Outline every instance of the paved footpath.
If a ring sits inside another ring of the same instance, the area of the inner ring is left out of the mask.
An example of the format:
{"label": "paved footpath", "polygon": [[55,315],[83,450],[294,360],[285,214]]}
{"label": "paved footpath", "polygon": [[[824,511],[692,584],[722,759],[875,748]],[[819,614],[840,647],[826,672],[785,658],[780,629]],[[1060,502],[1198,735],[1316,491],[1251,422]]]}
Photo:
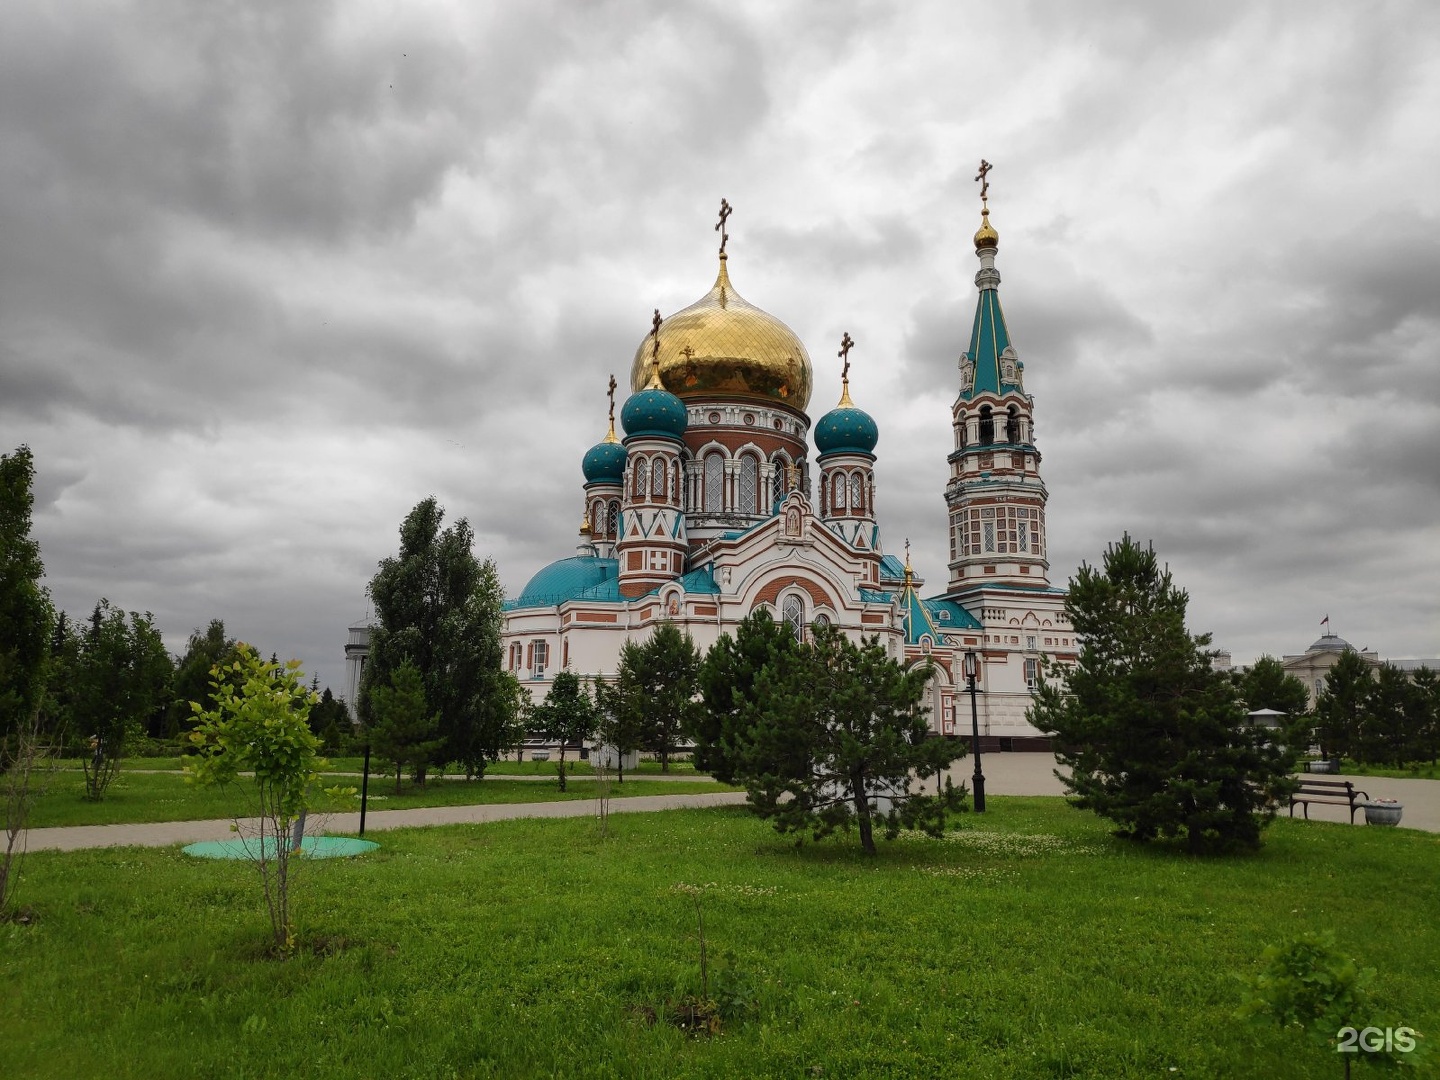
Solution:
{"label": "paved footpath", "polygon": [[[30,851],[55,850],[64,851],[113,846],[159,846],[228,839],[233,835],[231,819],[197,821],[62,827],[29,830],[22,842]],[[595,813],[595,803],[589,799],[558,802],[456,806],[369,811],[366,823],[367,832],[399,828],[460,823],[479,823],[518,818],[584,817]],[[987,795],[1063,795],[1063,786],[1054,773],[1056,763],[1051,755],[1038,753],[995,753],[982,756]],[[1404,806],[1403,827],[1440,833],[1440,780],[1400,779],[1359,776],[1329,776],[1316,779],[1349,779],[1373,798],[1398,798]],[[744,803],[744,792],[723,792],[711,794],[638,796],[613,798],[610,813],[631,813]],[[318,827],[329,833],[352,834],[359,829],[359,813],[325,815]],[[1348,822],[1348,810],[1342,806],[1317,804],[1310,806],[1311,820]],[[969,757],[956,762],[949,772],[953,780],[970,784],[974,765]],[[1363,827],[1363,811],[1356,814],[1356,823]]]}

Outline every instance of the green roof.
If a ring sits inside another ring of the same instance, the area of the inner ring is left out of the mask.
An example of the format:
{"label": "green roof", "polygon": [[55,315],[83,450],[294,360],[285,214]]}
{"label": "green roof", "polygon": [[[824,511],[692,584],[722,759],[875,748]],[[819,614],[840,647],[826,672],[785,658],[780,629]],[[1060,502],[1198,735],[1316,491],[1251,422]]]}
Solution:
{"label": "green roof", "polygon": [[979,294],[971,339],[967,354],[975,364],[974,380],[970,390],[962,395],[968,400],[982,393],[1000,394],[1002,387],[1002,372],[1000,357],[1011,343],[997,288],[982,288]]}
{"label": "green roof", "polygon": [[718,594],[720,590],[713,576],[713,565],[708,565],[703,568],[689,572],[677,580],[686,593],[712,594]]}
{"label": "green roof", "polygon": [[504,610],[513,610],[521,608],[554,606],[592,591],[598,586],[609,584],[618,600],[618,563],[616,559],[585,556],[573,556],[545,566],[532,577],[518,598],[505,604]]}

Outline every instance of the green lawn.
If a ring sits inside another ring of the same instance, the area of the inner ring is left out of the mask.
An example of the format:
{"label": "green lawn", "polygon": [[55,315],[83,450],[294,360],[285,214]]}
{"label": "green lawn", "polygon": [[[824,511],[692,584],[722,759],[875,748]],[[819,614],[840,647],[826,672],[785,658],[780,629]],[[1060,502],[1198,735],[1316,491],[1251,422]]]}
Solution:
{"label": "green lawn", "polygon": [[[193,786],[179,771],[147,772],[133,770],[119,772],[98,804],[85,799],[83,775],[72,771],[54,773],[46,793],[37,804],[29,820],[30,827],[109,824],[224,818],[252,813],[246,801],[254,786],[243,777],[226,789]],[[407,781],[397,796],[393,778],[371,776],[368,809],[379,810],[432,806],[534,802],[595,798],[594,779],[578,779],[562,794],[556,784],[492,777],[477,781],[433,780],[422,789]],[[642,779],[610,784],[613,798],[660,794],[679,794],[735,790],[707,780],[679,781],[649,781]],[[359,795],[320,795],[316,795],[315,812],[328,813],[359,809]],[[360,777],[329,775],[322,781],[327,787],[360,788]]]}
{"label": "green lawn", "polygon": [[1340,772],[1349,775],[1361,775],[1394,778],[1440,779],[1440,767],[1428,763],[1413,763],[1404,767],[1394,767],[1362,764],[1346,758],[1341,764]]}
{"label": "green lawn", "polygon": [[[487,769],[487,775],[495,776],[512,775],[557,775],[557,760],[537,762],[528,759],[522,762],[502,761],[491,764]],[[146,771],[182,771],[185,758],[180,757],[139,757],[123,759],[121,772]],[[363,756],[325,755],[328,771],[360,774],[364,765]],[[646,760],[640,762],[635,770],[626,770],[626,775],[662,775],[660,762]],[[567,774],[592,775],[594,771],[588,762],[578,761],[567,754],[566,764]],[[671,761],[669,768],[669,775],[706,775],[697,773],[691,760]],[[393,767],[372,757],[371,776],[393,776]],[[76,770],[82,767],[79,759],[69,758],[57,762],[62,768]]]}
{"label": "green lawn", "polygon": [[[304,864],[297,904],[302,955],[284,962],[264,957],[269,928],[249,866],[187,859],[176,850],[118,849],[27,857],[20,900],[37,913],[31,925],[0,925],[0,1040],[8,1075],[31,1077],[684,1077],[1315,1078],[1343,1076],[1340,1058],[1278,1029],[1251,1029],[1232,1020],[1241,983],[1266,944],[1306,928],[1329,929],[1377,975],[1387,1021],[1434,1034],[1440,1015],[1434,972],[1440,968],[1438,837],[1414,831],[1279,820],[1259,855],[1217,860],[1110,839],[1104,824],[1053,799],[996,798],[949,840],[901,839],[867,861],[852,837],[797,849],[740,808],[614,816],[608,840],[590,819],[520,821],[382,833],[380,852],[354,860]],[[739,1004],[719,1038],[693,1038],[651,1017],[671,995],[699,990],[695,911],[677,885],[701,885],[713,985]]]}

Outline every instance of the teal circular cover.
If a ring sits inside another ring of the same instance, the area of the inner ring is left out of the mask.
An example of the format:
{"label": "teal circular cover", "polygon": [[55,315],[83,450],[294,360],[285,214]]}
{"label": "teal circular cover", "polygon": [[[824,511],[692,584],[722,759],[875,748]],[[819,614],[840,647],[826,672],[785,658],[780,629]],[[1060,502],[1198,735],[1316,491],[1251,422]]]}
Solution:
{"label": "teal circular cover", "polygon": [[852,406],[836,408],[825,414],[816,425],[814,432],[815,442],[821,454],[845,452],[856,452],[871,455],[878,441],[878,428],[872,417],[861,409]]}
{"label": "teal circular cover", "polygon": [[574,598],[580,593],[616,576],[618,564],[615,559],[586,556],[572,556],[549,564],[535,573],[514,603],[514,607],[549,606]]}
{"label": "teal circular cover", "polygon": [[590,449],[585,455],[582,461],[582,469],[587,483],[599,483],[603,482],[622,483],[627,456],[625,448],[619,442],[601,442]]}
{"label": "teal circular cover", "polygon": [[[255,837],[243,838],[238,837],[230,840],[197,842],[189,845],[182,850],[188,855],[203,858],[231,860],[273,856],[275,852],[275,841],[273,837],[266,837],[262,846],[260,839]],[[304,856],[311,858],[353,857],[378,849],[378,843],[354,838],[330,836],[307,836],[302,839],[301,850]]]}
{"label": "teal circular cover", "polygon": [[622,425],[628,436],[655,435],[677,439],[681,437],[686,429],[688,421],[685,406],[677,396],[663,389],[646,389],[631,395],[626,401],[621,414]]}

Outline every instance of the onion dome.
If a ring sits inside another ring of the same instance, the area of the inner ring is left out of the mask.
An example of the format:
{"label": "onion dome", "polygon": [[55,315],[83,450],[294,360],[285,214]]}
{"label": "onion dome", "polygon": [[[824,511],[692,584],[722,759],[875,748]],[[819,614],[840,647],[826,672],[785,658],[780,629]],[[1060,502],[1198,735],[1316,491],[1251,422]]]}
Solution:
{"label": "onion dome", "polygon": [[[628,437],[643,436],[659,436],[680,439],[688,425],[688,415],[683,402],[675,395],[664,389],[656,376],[656,369],[652,361],[649,385],[629,397],[621,411],[621,421]],[[654,341],[653,333],[649,340]]]}
{"label": "onion dome", "polygon": [[616,438],[612,421],[611,428],[605,439],[588,450],[582,461],[582,468],[587,484],[604,483],[622,484],[627,457],[627,451]]}
{"label": "onion dome", "polygon": [[[796,334],[780,320],[741,298],[730,283],[726,266],[727,255],[721,254],[718,276],[712,289],[698,301],[667,318],[658,334],[659,375],[663,387],[684,399],[729,395],[766,403],[783,403],[803,412],[809,402],[812,386],[812,367],[807,353]],[[637,348],[631,374],[632,389],[637,391],[648,382],[653,342],[649,336]]]}
{"label": "onion dome", "polygon": [[982,225],[974,236],[974,244],[977,252],[987,249],[994,250],[998,249],[998,234],[989,222],[988,213],[988,208],[983,208],[982,213]]}
{"label": "onion dome", "polygon": [[814,429],[815,443],[821,455],[844,452],[861,453],[871,456],[878,441],[878,426],[869,414],[855,406],[849,395],[847,381],[840,401],[836,407],[821,417]]}

